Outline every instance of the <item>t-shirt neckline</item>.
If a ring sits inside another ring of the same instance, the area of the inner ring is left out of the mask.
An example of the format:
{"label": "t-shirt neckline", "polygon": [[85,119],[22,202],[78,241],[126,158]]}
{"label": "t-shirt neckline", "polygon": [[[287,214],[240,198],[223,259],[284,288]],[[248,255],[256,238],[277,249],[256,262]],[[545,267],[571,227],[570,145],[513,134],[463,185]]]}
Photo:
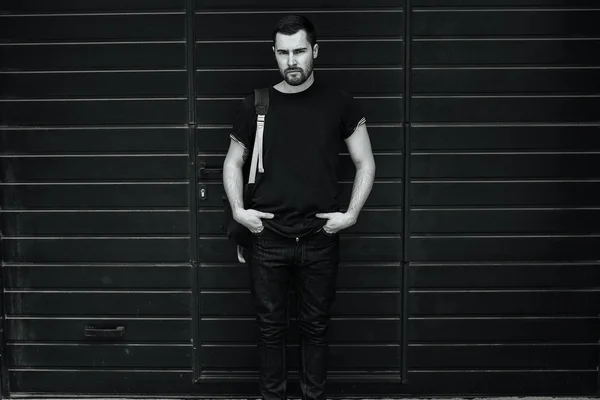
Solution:
{"label": "t-shirt neckline", "polygon": [[271,86],[272,91],[276,94],[279,95],[289,97],[295,96],[298,97],[303,96],[309,94],[312,90],[314,88],[318,85],[316,79],[308,88],[300,92],[296,92],[290,93],[282,92],[276,89],[275,86]]}

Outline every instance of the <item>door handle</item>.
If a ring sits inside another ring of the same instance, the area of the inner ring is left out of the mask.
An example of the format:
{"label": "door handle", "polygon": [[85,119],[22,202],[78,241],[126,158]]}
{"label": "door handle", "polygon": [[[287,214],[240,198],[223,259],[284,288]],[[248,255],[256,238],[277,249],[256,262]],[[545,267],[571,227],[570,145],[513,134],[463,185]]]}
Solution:
{"label": "door handle", "polygon": [[207,168],[206,163],[202,162],[203,163],[199,163],[199,174],[201,175],[214,174],[218,174],[222,173],[222,168]]}
{"label": "door handle", "polygon": [[123,337],[125,330],[125,326],[118,326],[114,328],[97,328],[93,326],[86,326],[85,331],[85,337],[97,337],[106,338]]}

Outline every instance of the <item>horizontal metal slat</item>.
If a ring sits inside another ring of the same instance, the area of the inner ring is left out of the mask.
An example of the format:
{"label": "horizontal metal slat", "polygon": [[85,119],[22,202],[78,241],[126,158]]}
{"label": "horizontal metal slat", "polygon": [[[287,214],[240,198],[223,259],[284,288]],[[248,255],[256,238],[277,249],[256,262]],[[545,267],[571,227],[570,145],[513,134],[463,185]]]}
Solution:
{"label": "horizontal metal slat", "polygon": [[147,124],[183,124],[187,117],[187,102],[185,98],[160,99],[138,98],[136,99],[86,99],[54,100],[37,100],[19,101],[3,100],[0,104],[5,113],[4,124],[11,126],[70,125],[87,126],[92,125]]}
{"label": "horizontal metal slat", "polygon": [[[269,10],[278,9],[276,10],[290,9],[295,10],[298,5],[283,3],[277,0],[262,0],[258,1],[240,0],[194,0],[195,8],[198,11],[225,10],[229,12],[239,10],[247,10],[252,11],[265,9]],[[365,9],[383,7],[398,7],[398,2],[395,0],[375,0],[371,1],[367,4],[362,0],[306,0],[302,3],[303,7],[308,9],[315,8],[320,10],[337,9]]]}
{"label": "horizontal metal slat", "polygon": [[184,289],[191,290],[192,285],[191,278],[191,266],[186,264],[176,265],[155,265],[143,264],[137,265],[133,264],[125,265],[64,265],[5,265],[4,280],[6,289],[69,289]]}
{"label": "horizontal metal slat", "polygon": [[476,207],[489,206],[493,207],[514,206],[555,207],[576,207],[590,206],[594,207],[600,204],[600,193],[597,189],[599,185],[594,181],[529,181],[528,180],[509,182],[504,181],[436,182],[414,181],[411,190],[411,206],[471,206]]}
{"label": "horizontal metal slat", "polygon": [[2,241],[2,251],[4,261],[9,262],[51,263],[56,262],[151,262],[155,263],[170,262],[186,262],[189,258],[189,239],[185,237],[176,237],[170,238],[56,238],[44,239],[40,238],[30,239],[10,239]]}
{"label": "horizontal metal slat", "polygon": [[554,151],[560,152],[573,151],[595,151],[600,150],[600,137],[597,126],[593,124],[586,125],[582,124],[507,124],[503,125],[496,123],[487,125],[465,124],[459,126],[449,125],[437,125],[425,126],[416,124],[411,126],[411,147],[413,152],[438,151],[525,151],[533,152]]}
{"label": "horizontal metal slat", "polygon": [[89,318],[95,316],[184,316],[189,317],[191,311],[190,292],[183,291],[161,291],[108,292],[5,292],[5,302],[7,315],[14,316],[85,316]]}
{"label": "horizontal metal slat", "polygon": [[[337,343],[370,344],[377,343],[400,344],[401,338],[401,319],[371,318],[366,319],[344,318],[337,318],[333,317],[329,325],[327,336],[330,343]],[[240,344],[245,343],[255,345],[260,340],[255,318],[251,317],[243,319],[239,318],[234,319],[224,318],[202,318],[199,322],[201,339],[203,343],[212,344],[219,343],[225,345],[229,342]],[[292,320],[286,335],[289,344],[300,344],[300,336],[296,321]]]}
{"label": "horizontal metal slat", "polygon": [[180,318],[142,318],[138,316],[127,318],[85,317],[81,318],[67,317],[16,317],[10,316],[6,321],[6,340],[14,342],[67,342],[96,343],[105,339],[94,338],[85,336],[85,331],[87,326],[103,329],[113,329],[120,326],[125,328],[122,337],[115,339],[115,343],[189,343],[192,333],[192,327],[191,316]]}
{"label": "horizontal metal slat", "polygon": [[[317,65],[314,71],[315,77],[331,86],[341,88],[345,91],[357,95],[374,95],[378,96],[391,95],[398,95],[403,92],[404,80],[404,71],[398,67],[394,69],[320,69]],[[197,94],[203,97],[214,95],[242,96],[250,94],[255,87],[268,87],[282,78],[278,70],[248,70],[244,71],[234,70],[201,70],[196,72]]]}
{"label": "horizontal metal slat", "polygon": [[53,181],[58,182],[75,181],[84,182],[99,181],[103,182],[114,181],[181,181],[186,179],[188,174],[188,163],[187,154],[163,156],[159,155],[141,156],[124,156],[112,155],[108,157],[96,156],[72,156],[46,157],[42,156],[30,157],[8,157],[0,158],[2,169],[2,180],[7,183],[20,182],[46,182]]}
{"label": "horizontal metal slat", "polygon": [[[363,209],[356,224],[343,231],[345,233],[358,235],[371,234],[400,234],[402,230],[402,211],[398,209],[386,210],[375,210]],[[225,216],[223,211],[220,210],[216,211],[202,211],[200,215],[200,220],[198,230],[199,235],[218,235],[223,234],[222,226],[224,225]]]}
{"label": "horizontal metal slat", "polygon": [[[333,316],[395,316],[401,314],[401,295],[398,291],[374,291],[364,292],[354,291],[350,292],[344,291],[337,291],[336,299],[332,306],[331,312]],[[255,315],[250,290],[237,292],[203,292],[199,294],[199,313],[204,317],[241,316],[245,317]],[[296,315],[298,297],[292,292],[289,308],[290,315]]]}
{"label": "horizontal metal slat", "polygon": [[486,237],[412,237],[410,241],[411,260],[416,261],[488,261],[505,262],[536,261],[567,261],[565,262],[595,260],[600,259],[600,235],[592,236],[558,237],[548,236],[528,237],[524,236]]}
{"label": "horizontal metal slat", "polygon": [[121,184],[117,183],[101,184],[47,184],[3,185],[2,190],[2,203],[5,209],[76,209],[80,210],[91,209],[156,208],[163,208],[188,207],[188,187],[187,182],[182,183],[167,183]]}
{"label": "horizontal metal slat", "polygon": [[151,69],[180,69],[185,68],[185,43],[165,42],[144,43],[140,42],[102,43],[94,43],[77,42],[66,44],[46,44],[32,45],[0,44],[0,56],[3,60],[3,70],[21,70],[25,71],[90,70]]}
{"label": "horizontal metal slat", "polygon": [[[569,395],[595,395],[597,384],[597,370],[554,371],[477,371],[434,371],[408,372],[406,384],[396,383],[370,382],[367,373],[364,380],[357,379],[363,374],[357,373],[344,377],[330,377],[329,393],[343,395],[349,390],[376,395],[384,395],[394,393],[418,395],[443,395],[449,393],[460,393],[464,395],[502,395],[511,396],[515,393],[522,395],[539,395],[539,392]],[[256,387],[255,377],[239,382],[229,382],[226,386],[221,379],[204,381],[201,389],[193,381],[193,371],[121,371],[99,370],[47,370],[23,369],[8,371],[13,393],[51,393],[59,390],[64,393],[115,394],[140,394],[155,395],[159,393],[182,394],[209,393],[216,395],[226,395],[232,391],[249,395],[255,393]]]}
{"label": "horizontal metal slat", "polygon": [[81,15],[52,15],[16,16],[6,15],[0,16],[0,42],[17,42],[21,43],[34,42],[75,41],[108,41],[181,40],[185,38],[185,16],[183,12],[178,14],[118,15],[87,14]]}
{"label": "horizontal metal slat", "polygon": [[184,127],[121,127],[117,128],[99,127],[95,129],[87,127],[73,128],[54,128],[50,127],[42,128],[0,128],[0,139],[3,146],[3,153],[12,155],[51,154],[87,154],[152,153],[187,153],[188,140],[187,136],[188,130]]}
{"label": "horizontal metal slat", "polygon": [[[365,204],[366,207],[398,207],[402,201],[402,182],[395,180],[384,181],[379,180],[374,183],[370,194]],[[202,209],[212,209],[216,208],[223,210],[223,197],[225,193],[222,182],[201,182],[207,189],[207,194],[206,198],[198,202],[198,206]],[[353,184],[352,180],[339,183],[339,201],[342,207],[346,207],[349,203]]]}
{"label": "horizontal metal slat", "polygon": [[[359,97],[355,96],[358,104],[368,121],[372,123],[398,123],[403,121],[402,100],[399,96],[393,97],[389,96],[385,97],[369,98]],[[229,124],[233,122],[241,102],[241,99],[199,99],[196,103],[196,107],[198,123],[203,124]]]}
{"label": "horizontal metal slat", "polygon": [[458,65],[462,66],[473,65],[496,65],[500,66],[513,65],[544,65],[561,66],[600,65],[600,52],[594,50],[600,46],[600,39],[568,39],[557,38],[553,39],[508,39],[486,40],[475,39],[471,40],[423,40],[415,39],[411,45],[413,66],[430,65]]}
{"label": "horizontal metal slat", "polygon": [[441,178],[513,178],[536,179],[575,179],[600,178],[600,172],[588,166],[600,164],[600,151],[599,153],[577,154],[472,154],[416,154],[412,155],[410,173],[412,178],[418,179]]}
{"label": "horizontal metal slat", "polygon": [[[378,265],[376,264],[349,264],[341,263],[338,272],[336,283],[337,289],[356,289],[361,288],[365,289],[372,288],[392,289],[397,288],[401,285],[402,273],[402,268],[399,263],[397,265],[389,264]],[[198,270],[198,284],[201,289],[215,290],[220,289],[245,289],[249,288],[249,279],[247,265],[227,264],[224,265],[201,265]]]}
{"label": "horizontal metal slat", "polygon": [[191,344],[183,345],[126,345],[78,344],[74,345],[54,344],[12,344],[7,347],[7,355],[9,367],[34,367],[69,368],[83,367],[94,368],[189,368],[192,364],[193,350]]}
{"label": "horizontal metal slat", "polygon": [[467,290],[465,291],[443,291],[411,292],[408,299],[409,313],[411,317],[422,316],[514,316],[522,315],[551,316],[555,315],[588,316],[597,315],[599,310],[600,293],[596,291],[502,291]]}
{"label": "horizontal metal slat", "polygon": [[189,235],[189,212],[185,210],[170,211],[138,212],[127,211],[109,212],[62,212],[58,211],[48,212],[5,212],[0,214],[2,218],[1,225],[4,236],[71,236],[76,235],[111,236],[116,235],[135,236],[158,235]]}
{"label": "horizontal metal slat", "polygon": [[484,5],[478,0],[413,0],[414,7],[475,7],[479,8],[508,7],[550,7],[554,6],[561,7],[593,7],[599,5],[595,0],[488,0]]}
{"label": "horizontal metal slat", "polygon": [[[95,344],[91,345],[29,344],[13,344],[8,346],[9,368],[27,367],[38,368],[42,367],[65,368],[155,368],[168,369],[173,368],[184,369],[192,366],[192,345],[107,345]],[[399,345],[382,345],[352,346],[330,345],[329,370],[338,371],[364,369],[394,370],[399,368]],[[255,370],[258,366],[258,354],[256,346],[203,346],[201,364],[203,369],[219,369],[226,368],[230,370],[251,369]],[[287,364],[290,369],[299,369],[299,346],[290,346]]]}
{"label": "horizontal metal slat", "polygon": [[185,9],[185,0],[128,0],[126,3],[119,0],[88,0],[84,2],[80,2],[71,0],[54,0],[50,2],[43,0],[31,0],[24,2],[17,0],[7,0],[3,2],[2,9],[12,13],[70,12],[120,12],[143,11],[180,11]]}
{"label": "horizontal metal slat", "polygon": [[600,209],[535,209],[498,209],[480,209],[462,210],[458,209],[442,210],[425,209],[421,210],[411,210],[410,215],[411,234],[510,234],[573,234],[580,235],[600,233]]}
{"label": "horizontal metal slat", "polygon": [[[353,40],[343,41],[339,40],[335,41],[319,40],[319,55],[315,65],[320,67],[329,66],[397,66],[403,63],[404,55],[404,45],[402,40],[399,38],[394,40],[375,40],[359,41]],[[265,36],[264,41],[254,42],[202,42],[196,44],[195,64],[196,68],[276,68],[277,64],[273,57],[272,46],[269,38]]]}
{"label": "horizontal metal slat", "polygon": [[581,345],[458,345],[413,345],[408,347],[407,354],[407,367],[412,370],[417,369],[434,369],[439,370],[454,369],[593,369],[597,364],[597,353],[595,344]]}
{"label": "horizontal metal slat", "polygon": [[[404,166],[403,155],[399,154],[374,154],[376,166],[375,179],[398,179],[403,177],[403,168]],[[353,161],[350,155],[343,154],[339,157],[337,173],[339,180],[348,180],[353,181],[356,174],[356,169]],[[217,155],[200,155],[197,159],[197,163],[206,163],[206,168],[222,169],[224,164],[225,156]],[[200,174],[199,179],[203,182],[222,181],[223,177],[222,173],[217,174],[205,175]]]}
{"label": "horizontal metal slat", "polygon": [[503,288],[508,289],[525,288],[537,288],[592,289],[600,286],[600,265],[593,263],[529,263],[503,264],[499,263],[479,264],[470,262],[466,263],[446,264],[411,264],[408,269],[409,287],[414,289],[423,288],[482,288]]}
{"label": "horizontal metal slat", "polygon": [[582,94],[595,94],[600,93],[600,84],[595,78],[600,72],[600,68],[508,68],[504,67],[492,68],[457,68],[413,69],[411,88],[412,94],[553,94],[561,93],[575,95]]}
{"label": "horizontal metal slat", "polygon": [[[395,370],[399,373],[400,365],[400,350],[399,345],[384,345],[346,346],[333,344],[329,346],[328,365],[329,374],[333,374],[348,371],[362,370],[374,373],[378,370],[389,372]],[[238,370],[247,369],[258,372],[259,355],[256,346],[203,346],[201,363],[203,369],[209,370],[213,369]],[[286,357],[286,363],[291,370],[298,370],[300,365],[300,351],[298,346],[289,346]]]}
{"label": "horizontal metal slat", "polygon": [[547,9],[473,10],[414,10],[411,23],[412,33],[417,37],[437,36],[441,37],[448,36],[456,37],[469,36],[481,38],[503,36],[511,37],[522,36],[552,36],[587,37],[597,35],[600,31],[596,22],[600,17],[600,10]]}
{"label": "horizontal metal slat", "polygon": [[[371,12],[367,8],[362,10],[339,12],[330,9],[328,13],[307,11],[302,12],[319,28],[318,32],[319,38],[358,38],[395,37],[403,35],[403,16],[401,10],[377,10],[377,12]],[[197,14],[195,21],[197,37],[204,41],[215,40],[237,40],[242,39],[271,40],[270,32],[275,26],[279,19],[288,14],[284,12],[278,13],[268,13],[252,12],[250,13],[233,13]],[[265,31],[265,26],[273,27]]]}
{"label": "horizontal metal slat", "polygon": [[596,317],[546,317],[528,318],[486,317],[460,318],[448,317],[422,318],[416,317],[409,319],[407,335],[409,343],[590,343],[596,341],[600,320]]}
{"label": "horizontal metal slat", "polygon": [[54,73],[50,72],[18,73],[9,72],[0,74],[0,84],[2,88],[2,96],[11,99],[70,98],[92,98],[149,97],[187,97],[187,75],[185,71],[180,71],[154,71],[150,72],[142,71],[66,72]]}
{"label": "horizontal metal slat", "polygon": [[[191,267],[186,264],[71,264],[47,264],[39,265],[5,264],[5,288],[20,289],[179,289],[191,289]],[[402,270],[400,265],[341,264],[336,282],[339,289],[366,289],[370,288],[393,289],[401,286]],[[245,265],[232,264],[230,265],[201,265],[198,269],[198,284],[201,289],[245,289],[249,287],[247,268]]]}
{"label": "horizontal metal slat", "polygon": [[418,122],[594,122],[598,120],[598,104],[600,104],[600,96],[545,96],[488,97],[478,96],[450,97],[446,96],[434,97],[413,97],[411,107],[413,121]]}
{"label": "horizontal metal slat", "polygon": [[[404,144],[404,130],[401,124],[379,125],[374,125],[367,121],[368,131],[373,151],[402,151]],[[227,150],[230,143],[230,135],[231,128],[229,124],[221,127],[206,127],[202,126],[195,131],[198,150],[203,153],[213,152],[212,153],[218,152],[224,154]]]}
{"label": "horizontal metal slat", "polygon": [[[398,236],[388,237],[378,237],[374,236],[370,237],[348,236],[341,234],[340,256],[342,262],[396,262],[401,260],[402,244],[402,238]],[[200,262],[235,262],[237,259],[235,245],[225,237],[220,238],[199,238]]]}

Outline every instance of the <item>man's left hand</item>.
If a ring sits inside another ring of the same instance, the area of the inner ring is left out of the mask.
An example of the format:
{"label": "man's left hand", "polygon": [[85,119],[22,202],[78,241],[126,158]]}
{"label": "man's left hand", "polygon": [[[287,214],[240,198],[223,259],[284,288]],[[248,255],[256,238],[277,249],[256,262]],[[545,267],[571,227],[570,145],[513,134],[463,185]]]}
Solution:
{"label": "man's left hand", "polygon": [[354,215],[347,213],[333,212],[335,213],[320,213],[316,214],[316,218],[328,219],[327,223],[325,224],[323,228],[327,234],[334,234],[355,224],[357,219]]}

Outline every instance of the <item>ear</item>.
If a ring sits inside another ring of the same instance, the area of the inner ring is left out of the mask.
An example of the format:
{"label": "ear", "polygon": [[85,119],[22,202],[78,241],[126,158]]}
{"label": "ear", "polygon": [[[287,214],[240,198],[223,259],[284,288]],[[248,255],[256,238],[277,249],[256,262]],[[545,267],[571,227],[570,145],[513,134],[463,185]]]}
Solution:
{"label": "ear", "polygon": [[319,44],[315,44],[313,48],[313,57],[315,60],[318,56],[319,48]]}

